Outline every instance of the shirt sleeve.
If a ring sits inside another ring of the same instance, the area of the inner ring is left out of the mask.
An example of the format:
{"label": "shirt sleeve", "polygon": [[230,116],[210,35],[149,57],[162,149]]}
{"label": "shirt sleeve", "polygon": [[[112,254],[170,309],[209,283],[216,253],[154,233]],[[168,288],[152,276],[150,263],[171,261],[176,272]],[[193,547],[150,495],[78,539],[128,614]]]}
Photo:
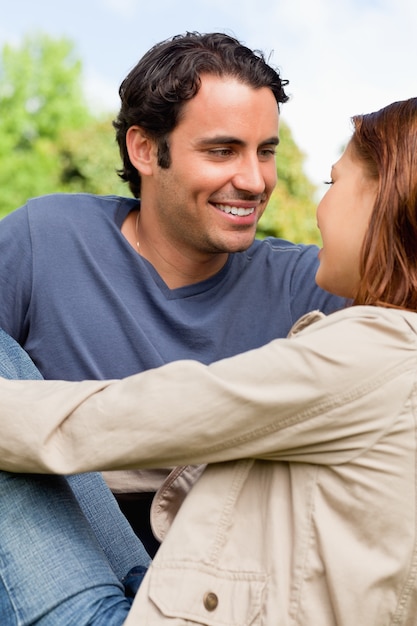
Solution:
{"label": "shirt sleeve", "polygon": [[0,267],[0,326],[20,344],[24,345],[28,330],[28,311],[30,303],[32,284],[32,248],[28,220],[28,212],[26,206],[13,212],[0,221],[0,256],[1,260]]}

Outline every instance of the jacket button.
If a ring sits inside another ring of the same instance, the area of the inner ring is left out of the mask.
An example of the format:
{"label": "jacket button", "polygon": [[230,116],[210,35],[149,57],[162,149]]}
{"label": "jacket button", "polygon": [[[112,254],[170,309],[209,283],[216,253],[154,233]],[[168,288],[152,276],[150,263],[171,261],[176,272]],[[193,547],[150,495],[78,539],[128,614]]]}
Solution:
{"label": "jacket button", "polygon": [[217,608],[218,604],[218,598],[216,594],[212,592],[206,592],[203,599],[204,606],[207,611],[213,611]]}

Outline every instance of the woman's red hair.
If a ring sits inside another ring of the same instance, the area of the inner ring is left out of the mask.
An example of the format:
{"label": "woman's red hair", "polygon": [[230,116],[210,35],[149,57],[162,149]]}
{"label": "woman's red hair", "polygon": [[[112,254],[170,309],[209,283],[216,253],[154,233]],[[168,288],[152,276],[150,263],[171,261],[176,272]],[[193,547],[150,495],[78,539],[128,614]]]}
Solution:
{"label": "woman's red hair", "polygon": [[377,181],[378,190],[367,233],[362,246],[360,266],[360,281],[354,304],[389,306],[417,311],[417,97],[408,100],[394,103],[376,112],[365,115],[359,115],[352,118],[354,130],[350,144],[353,158],[359,159],[369,177]]}

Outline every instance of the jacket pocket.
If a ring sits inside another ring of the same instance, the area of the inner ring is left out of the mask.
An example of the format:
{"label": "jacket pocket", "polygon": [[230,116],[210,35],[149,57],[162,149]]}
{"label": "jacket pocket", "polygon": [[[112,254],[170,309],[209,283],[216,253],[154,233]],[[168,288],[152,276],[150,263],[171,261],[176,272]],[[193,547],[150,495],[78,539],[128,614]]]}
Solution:
{"label": "jacket pocket", "polygon": [[266,575],[258,572],[232,571],[222,570],[197,563],[186,563],[182,562],[162,562],[157,566],[153,565],[148,573],[149,579],[149,597],[164,617],[188,620],[206,626],[243,626],[260,624],[260,614],[266,583]]}

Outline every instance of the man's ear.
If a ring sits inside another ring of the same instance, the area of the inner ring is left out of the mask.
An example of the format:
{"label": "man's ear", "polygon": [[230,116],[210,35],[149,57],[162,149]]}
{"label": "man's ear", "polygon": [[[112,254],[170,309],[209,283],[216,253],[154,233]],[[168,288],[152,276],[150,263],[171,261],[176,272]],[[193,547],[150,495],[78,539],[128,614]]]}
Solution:
{"label": "man's ear", "polygon": [[134,166],[138,171],[140,175],[151,175],[153,172],[153,166],[156,161],[155,156],[155,144],[144,132],[142,128],[138,126],[132,126],[127,130],[126,139],[126,145],[130,160]]}

